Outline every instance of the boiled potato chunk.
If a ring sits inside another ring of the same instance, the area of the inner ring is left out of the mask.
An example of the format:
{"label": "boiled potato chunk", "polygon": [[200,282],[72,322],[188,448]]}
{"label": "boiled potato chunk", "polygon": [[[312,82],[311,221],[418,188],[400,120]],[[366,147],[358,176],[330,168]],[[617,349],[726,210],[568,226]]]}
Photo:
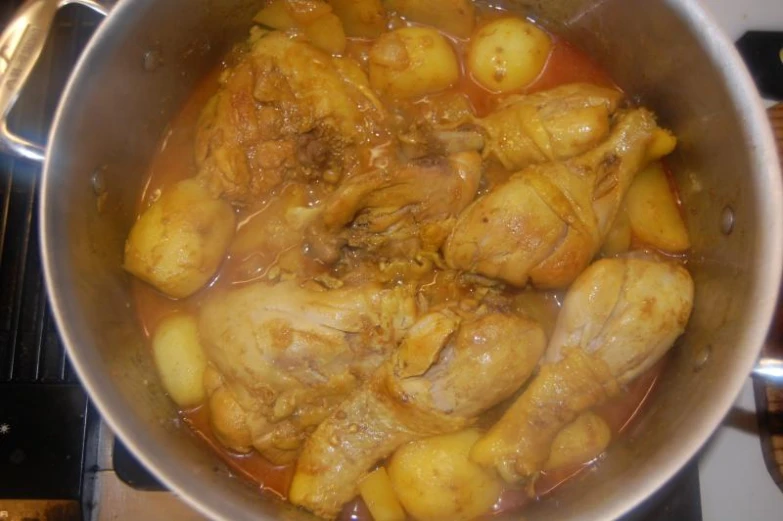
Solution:
{"label": "boiled potato chunk", "polygon": [[396,12],[410,21],[435,27],[457,37],[464,38],[470,37],[474,27],[475,20],[474,16],[475,10],[472,0],[385,0],[384,4],[388,9]]}
{"label": "boiled potato chunk", "polygon": [[132,228],[125,246],[124,268],[132,274],[150,284],[171,297],[182,298],[190,296],[209,282],[220,266],[235,230],[235,214],[229,203],[213,198],[210,193],[195,180],[189,179],[178,183],[165,192],[141,215]]}
{"label": "boiled potato chunk", "polygon": [[247,424],[246,414],[229,390],[224,385],[214,391],[209,399],[210,425],[215,436],[224,446],[236,452],[243,453],[250,452],[252,445],[252,438],[250,430]]}
{"label": "boiled potato chunk", "polygon": [[416,98],[445,89],[455,83],[459,77],[459,66],[453,49],[444,37],[435,29],[419,27],[407,27],[383,34],[372,46],[369,57],[369,69],[370,83],[373,89],[382,95],[398,98]]}
{"label": "boiled potato chunk", "polygon": [[358,485],[359,491],[361,496],[371,513],[374,521],[405,521],[406,515],[397,497],[385,468],[380,467],[364,478]]}
{"label": "boiled potato chunk", "polygon": [[549,470],[588,463],[597,457],[605,451],[611,439],[611,432],[609,427],[603,419],[594,413],[589,411],[583,413],[573,422],[560,431],[553,442],[549,458],[545,465],[545,469]]}
{"label": "boiled potato chunk", "polygon": [[537,78],[543,69],[551,50],[551,39],[545,32],[528,21],[518,18],[501,18],[483,26],[473,35],[467,55],[467,63],[468,69],[476,81],[489,90],[502,93],[521,89]]}
{"label": "boiled potato chunk", "polygon": [[285,0],[272,0],[255,15],[253,19],[254,22],[274,29],[285,30],[293,28],[297,26],[296,22],[289,12],[287,8]]}
{"label": "boiled potato chunk", "polygon": [[309,24],[327,14],[332,12],[331,6],[325,2],[320,0],[271,0],[253,18],[254,22],[274,29],[285,30]]}
{"label": "boiled potato chunk", "polygon": [[630,225],[635,236],[642,242],[660,250],[674,253],[686,251],[690,248],[689,235],[668,181],[665,171],[660,163],[653,163],[636,176],[629,189],[626,199],[626,203]]}
{"label": "boiled potato chunk", "polygon": [[153,358],[164,388],[176,404],[184,408],[193,407],[203,402],[205,398],[204,374],[207,367],[207,360],[201,345],[196,318],[189,315],[179,314],[165,318],[156,328],[152,338]]}
{"label": "boiled potato chunk", "polygon": [[342,23],[339,17],[332,13],[332,6],[321,0],[272,0],[254,16],[254,22],[274,29],[285,30],[296,28],[301,29],[305,36],[314,46],[331,54],[341,54],[345,49],[347,41]]}
{"label": "boiled potato chunk", "polygon": [[341,20],[346,34],[352,37],[371,38],[375,38],[381,35],[384,31],[386,27],[386,14],[380,0],[330,0],[333,11]]}
{"label": "boiled potato chunk", "polygon": [[481,435],[475,428],[451,434],[434,437],[410,443],[397,450],[388,466],[388,472],[396,493],[407,512],[418,521],[466,521],[488,512],[496,502],[501,491],[501,485],[495,477],[469,459],[470,450]]}
{"label": "boiled potato chunk", "polygon": [[303,26],[307,25],[331,13],[332,9],[330,5],[324,1],[320,0],[284,0],[288,12],[295,21]]}
{"label": "boiled potato chunk", "polygon": [[330,54],[342,54],[345,50],[347,42],[341,21],[334,13],[329,13],[308,24],[303,27],[303,32],[310,42],[316,47]]}

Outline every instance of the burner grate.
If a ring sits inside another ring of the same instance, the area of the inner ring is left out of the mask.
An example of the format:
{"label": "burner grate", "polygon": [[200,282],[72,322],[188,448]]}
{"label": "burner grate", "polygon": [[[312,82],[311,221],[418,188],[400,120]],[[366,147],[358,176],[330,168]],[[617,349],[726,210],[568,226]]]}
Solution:
{"label": "burner grate", "polygon": [[[39,247],[37,190],[41,169],[36,163],[0,155],[0,295],[0,382],[78,383],[69,365],[51,316],[42,278]],[[76,6],[68,6],[58,13],[48,45],[11,115],[9,126],[24,137],[43,143],[55,112],[60,94],[81,50],[101,19],[97,14]],[[14,0],[0,3],[0,26],[5,25],[22,1]]]}
{"label": "burner grate", "polygon": [[[69,364],[51,315],[42,276],[38,229],[38,193],[41,168],[37,163],[0,154],[0,518],[19,519],[40,519],[27,514],[43,507],[39,500],[66,500],[49,506],[65,509],[72,514],[43,518],[48,519],[81,519],[80,498],[91,485],[83,479],[96,456],[93,446],[99,419]],[[69,5],[58,13],[46,48],[11,114],[9,126],[13,131],[33,141],[44,143],[62,91],[81,50],[100,21],[100,16],[81,7]],[[0,1],[0,28],[7,24],[22,0]]]}

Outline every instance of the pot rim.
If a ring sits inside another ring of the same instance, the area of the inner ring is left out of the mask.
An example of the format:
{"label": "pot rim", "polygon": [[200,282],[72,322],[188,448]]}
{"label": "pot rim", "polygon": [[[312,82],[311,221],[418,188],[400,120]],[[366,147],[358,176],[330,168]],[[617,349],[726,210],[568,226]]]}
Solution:
{"label": "pot rim", "polygon": [[[760,223],[764,223],[764,233],[759,235],[755,247],[763,261],[757,264],[759,273],[750,295],[756,297],[751,321],[744,330],[739,344],[745,348],[737,352],[734,369],[723,384],[723,392],[712,399],[709,411],[703,412],[698,427],[657,453],[647,467],[657,467],[628,481],[621,496],[612,501],[607,501],[585,514],[584,519],[615,519],[631,511],[659,489],[693,458],[717,428],[735,401],[754,365],[763,344],[774,313],[783,265],[783,189],[775,144],[763,105],[745,65],[729,39],[697,0],[662,0],[691,30],[723,79],[733,103],[742,113],[744,138],[753,158],[754,182],[757,192],[766,194],[765,198],[756,202]],[[111,35],[113,27],[137,6],[137,0],[122,0],[97,30],[79,59],[69,80],[52,124],[42,176],[39,215],[43,272],[53,316],[75,371],[104,420],[134,455],[169,489],[200,513],[213,519],[228,521],[238,512],[218,492],[205,487],[198,488],[199,478],[186,471],[185,466],[170,457],[135,417],[122,413],[123,398],[115,388],[106,385],[107,376],[100,362],[80,348],[79,336],[68,319],[78,316],[78,310],[69,305],[59,287],[73,281],[59,266],[57,253],[52,248],[50,232],[58,218],[50,213],[50,201],[58,196],[53,171],[57,166],[50,153],[66,128],[63,118],[64,109],[81,82],[89,74],[87,64],[92,56]]]}

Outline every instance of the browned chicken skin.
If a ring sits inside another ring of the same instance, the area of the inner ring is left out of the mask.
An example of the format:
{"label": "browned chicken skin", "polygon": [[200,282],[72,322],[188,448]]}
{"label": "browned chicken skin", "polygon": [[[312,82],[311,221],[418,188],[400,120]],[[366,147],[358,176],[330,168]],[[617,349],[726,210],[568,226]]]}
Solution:
{"label": "browned chicken skin", "polygon": [[595,149],[565,162],[554,162],[531,166],[512,176],[510,180],[476,201],[462,213],[444,247],[445,259],[451,267],[473,272],[521,287],[530,282],[540,289],[567,287],[586,267],[597,252],[617,213],[624,195],[634,176],[648,161],[647,149],[657,128],[653,114],[642,108],[619,113],[609,138]]}
{"label": "browned chicken skin", "polygon": [[256,284],[212,297],[202,307],[199,324],[203,344],[210,359],[246,413],[254,447],[272,462],[283,463],[294,461],[303,440],[334,408],[387,358],[402,334],[413,322],[417,309],[407,288],[384,289],[374,284],[324,291],[303,288],[291,282],[272,285]]}
{"label": "browned chicken skin", "polygon": [[385,133],[382,108],[371,92],[366,77],[358,64],[349,58],[333,57],[280,31],[251,38],[249,49],[236,66],[225,71],[220,90],[206,106],[200,119],[196,141],[196,157],[199,170],[198,176],[216,195],[238,203],[247,203],[265,196],[284,180],[316,180],[329,170],[337,177],[364,170],[365,165],[356,146]]}
{"label": "browned chicken skin", "polygon": [[291,501],[327,518],[334,518],[342,506],[356,494],[358,481],[369,472],[373,464],[390,454],[403,443],[427,436],[456,430],[471,423],[478,414],[511,395],[532,373],[544,348],[545,336],[538,324],[519,316],[491,313],[475,318],[461,319],[447,310],[424,316],[411,330],[389,362],[381,367],[366,385],[352,394],[309,438],[299,459],[289,496]]}
{"label": "browned chicken skin", "polygon": [[436,252],[450,232],[459,214],[475,198],[481,175],[481,158],[477,152],[459,152],[448,157],[415,162],[399,167],[373,171],[355,176],[345,181],[328,197],[320,211],[320,217],[309,232],[316,256],[327,262],[335,261],[340,253],[339,248],[346,245],[383,257],[411,257],[420,251]]}
{"label": "browned chicken skin", "polygon": [[610,130],[610,117],[617,108],[622,95],[619,91],[587,84],[577,83],[562,86],[528,95],[519,95],[506,98],[494,112],[477,122],[488,135],[487,144],[483,154],[495,157],[509,170],[518,170],[532,164],[538,164],[550,161],[561,161],[588,151],[606,138]]}
{"label": "browned chicken skin", "polygon": [[495,468],[506,481],[513,482],[533,477],[543,468],[550,453],[550,447],[557,433],[584,411],[618,393],[621,386],[648,369],[664,355],[684,329],[693,305],[693,282],[686,269],[676,264],[641,258],[616,258],[597,261],[579,277],[568,291],[546,354],[548,362],[506,413],[472,449],[471,459],[485,466]]}

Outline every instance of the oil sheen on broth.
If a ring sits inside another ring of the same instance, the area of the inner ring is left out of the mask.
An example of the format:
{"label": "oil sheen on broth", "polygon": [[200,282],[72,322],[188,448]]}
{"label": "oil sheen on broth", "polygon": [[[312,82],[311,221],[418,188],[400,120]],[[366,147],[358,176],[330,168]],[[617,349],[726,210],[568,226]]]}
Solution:
{"label": "oil sheen on broth", "polygon": [[[138,204],[138,212],[142,213],[160,193],[180,181],[197,175],[193,151],[196,125],[202,109],[218,87],[218,79],[224,67],[222,65],[202,81],[171,124],[151,165]],[[266,268],[279,252],[255,252],[245,257],[228,256],[211,285],[187,299],[172,300],[141,281],[133,279],[132,288],[139,321],[148,338],[163,318],[181,312],[195,313],[206,296],[250,283],[267,275]],[[212,433],[204,406],[179,412],[185,423],[232,468],[237,475],[256,484],[260,489],[286,499],[293,474],[293,465],[273,465],[254,450],[247,454],[236,454],[224,448]],[[558,35],[551,34],[552,50],[541,74],[520,93],[532,93],[575,82],[618,88],[609,76],[589,57]],[[593,410],[610,426],[613,440],[627,429],[654,389],[660,372],[665,364],[665,358],[626,386],[622,394]],[[508,288],[505,293],[515,298],[520,310],[536,318],[549,336],[552,331],[563,296],[562,292],[533,292]],[[465,65],[461,62],[463,72],[454,90],[466,95],[477,117],[486,116],[497,105],[497,96],[484,88],[465,72]],[[546,496],[592,463],[587,463],[543,472],[535,484],[536,496]],[[527,488],[507,486],[495,506],[493,514],[519,509],[532,500]],[[464,289],[436,278],[425,290],[432,301],[464,298],[460,293]],[[511,173],[496,162],[486,165],[481,191],[486,194],[495,186],[507,180]],[[256,216],[263,213],[270,199],[238,208],[237,220],[240,229]],[[359,498],[344,506],[341,519],[368,521],[372,517]],[[313,183],[310,192],[304,195],[308,205],[315,205],[325,197],[326,191],[320,183]],[[368,42],[360,39],[349,39],[347,54],[361,54]],[[460,60],[464,59],[467,41],[448,37]],[[317,261],[308,266],[310,276],[329,274],[329,268]],[[479,13],[479,23],[507,14],[498,10],[486,10]],[[632,236],[631,247],[638,250],[656,250],[637,236]],[[676,201],[680,203],[674,179],[667,168],[667,178]],[[497,419],[506,405],[502,404],[485,414]],[[276,189],[276,194],[285,193],[287,186]]]}

